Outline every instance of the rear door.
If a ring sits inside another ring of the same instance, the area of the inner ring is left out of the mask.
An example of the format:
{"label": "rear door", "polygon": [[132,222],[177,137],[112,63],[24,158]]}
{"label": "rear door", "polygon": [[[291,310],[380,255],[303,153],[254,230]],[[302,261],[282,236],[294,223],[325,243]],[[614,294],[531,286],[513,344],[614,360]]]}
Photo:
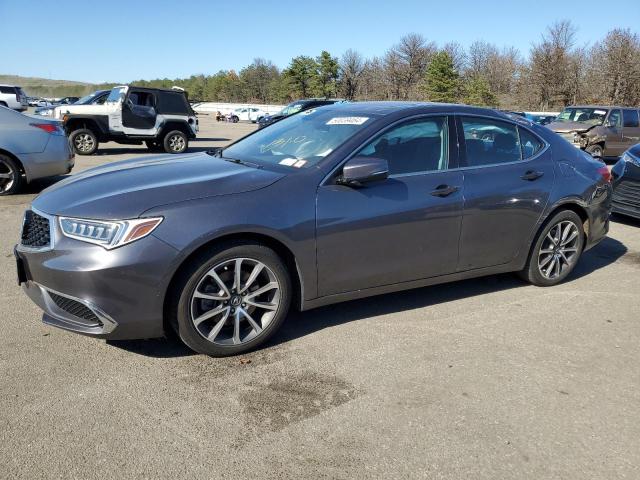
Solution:
{"label": "rear door", "polygon": [[460,242],[460,253],[457,271],[463,271],[505,264],[514,259],[519,252],[529,247],[528,242],[547,203],[554,181],[554,167],[550,149],[545,142],[528,129],[509,122],[479,116],[461,116],[457,118],[459,135],[462,140],[461,162],[464,173],[464,206]]}
{"label": "rear door", "polygon": [[640,129],[639,114],[637,109],[622,109],[623,117],[622,140],[624,150],[625,150],[636,144],[640,143]]}

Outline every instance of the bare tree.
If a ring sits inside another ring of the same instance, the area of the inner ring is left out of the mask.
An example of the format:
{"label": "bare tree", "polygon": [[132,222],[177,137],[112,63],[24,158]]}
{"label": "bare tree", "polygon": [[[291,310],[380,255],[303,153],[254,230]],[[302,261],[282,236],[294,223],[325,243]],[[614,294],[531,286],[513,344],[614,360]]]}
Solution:
{"label": "bare tree", "polygon": [[411,33],[401,38],[398,44],[394,46],[386,53],[384,60],[386,75],[390,84],[393,98],[402,99],[417,98],[419,94],[419,85],[423,78],[430,60],[438,50],[434,42],[427,42],[421,34]]}
{"label": "bare tree", "polygon": [[344,97],[350,100],[354,99],[358,93],[358,89],[365,66],[362,56],[356,50],[348,49],[343,55],[340,61],[340,84]]}

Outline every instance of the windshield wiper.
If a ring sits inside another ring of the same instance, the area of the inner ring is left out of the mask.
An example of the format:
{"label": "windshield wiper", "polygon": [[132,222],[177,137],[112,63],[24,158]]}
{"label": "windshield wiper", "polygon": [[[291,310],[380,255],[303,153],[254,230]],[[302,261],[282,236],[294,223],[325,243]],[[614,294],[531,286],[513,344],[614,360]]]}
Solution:
{"label": "windshield wiper", "polygon": [[251,167],[258,169],[262,169],[264,167],[261,165],[248,161],[233,158],[227,157],[223,157],[220,153],[220,158],[225,161],[226,161]]}

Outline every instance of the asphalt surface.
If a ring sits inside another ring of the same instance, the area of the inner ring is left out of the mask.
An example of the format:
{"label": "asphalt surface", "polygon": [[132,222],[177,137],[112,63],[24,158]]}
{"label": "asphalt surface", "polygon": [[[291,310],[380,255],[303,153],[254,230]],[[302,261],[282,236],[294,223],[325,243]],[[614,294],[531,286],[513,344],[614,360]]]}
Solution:
{"label": "asphalt surface", "polygon": [[[47,182],[32,184],[26,194],[0,199],[0,436],[0,478],[120,479],[125,478],[262,478],[597,479],[640,478],[640,222],[614,217],[609,238],[585,255],[567,283],[547,289],[528,286],[509,274],[349,302],[291,316],[267,347],[241,357],[215,359],[192,353],[173,340],[155,340],[107,343],[42,325],[40,312],[16,285],[12,247],[17,240],[23,211]],[[193,150],[223,145],[255,128],[249,125],[220,124],[201,116],[202,132]],[[148,154],[144,148],[106,144],[95,157],[78,157],[75,172],[92,165]]]}

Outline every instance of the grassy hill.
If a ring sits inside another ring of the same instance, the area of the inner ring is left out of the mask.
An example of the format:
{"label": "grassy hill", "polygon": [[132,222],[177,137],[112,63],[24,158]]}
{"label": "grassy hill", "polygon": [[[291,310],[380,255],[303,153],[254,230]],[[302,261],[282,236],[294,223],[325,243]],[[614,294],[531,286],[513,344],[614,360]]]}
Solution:
{"label": "grassy hill", "polygon": [[82,96],[99,89],[111,88],[114,84],[95,84],[65,80],[56,80],[32,77],[24,77],[13,75],[6,75],[0,74],[0,84],[9,84],[21,86],[28,96],[55,97],[53,98],[68,96]]}

